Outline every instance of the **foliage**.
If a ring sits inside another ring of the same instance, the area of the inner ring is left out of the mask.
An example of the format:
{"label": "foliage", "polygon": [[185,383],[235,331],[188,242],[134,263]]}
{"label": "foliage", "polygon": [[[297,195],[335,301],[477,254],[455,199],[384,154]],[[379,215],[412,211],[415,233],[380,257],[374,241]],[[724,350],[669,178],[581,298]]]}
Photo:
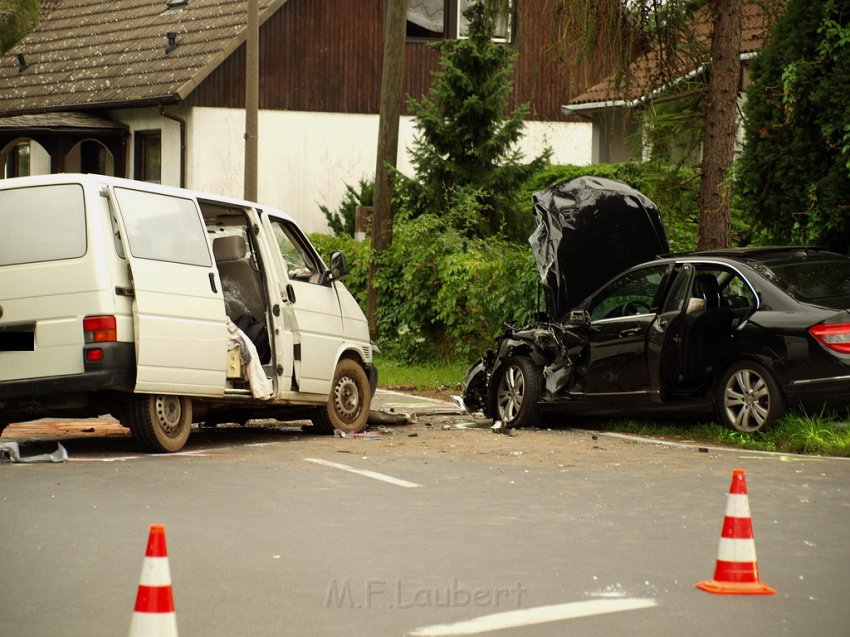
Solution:
{"label": "foliage", "polygon": [[550,154],[548,150],[527,164],[522,163],[523,157],[516,145],[522,134],[528,109],[527,104],[507,115],[503,114],[511,87],[511,74],[516,51],[509,45],[492,41],[496,14],[491,2],[476,0],[463,14],[469,21],[469,38],[443,41],[434,45],[441,50],[441,69],[435,73],[429,94],[419,100],[410,100],[409,107],[414,116],[417,135],[410,150],[415,173],[413,179],[397,173],[395,183],[402,216],[414,217],[424,215],[445,216],[450,210],[456,214],[447,221],[466,237],[506,235],[517,239],[524,235],[523,217],[517,213],[516,191],[527,178],[546,163]]}
{"label": "foliage", "polygon": [[345,184],[345,194],[337,210],[333,211],[323,204],[319,206],[329,225],[336,235],[347,235],[353,237],[355,232],[356,209],[360,206],[371,206],[374,201],[374,180],[359,179],[357,190],[349,184]]}
{"label": "foliage", "polygon": [[791,0],[785,13],[777,23],[772,41],[754,61],[746,108],[746,147],[738,167],[741,184],[741,198],[750,209],[760,229],[769,234],[774,242],[824,245],[842,253],[850,249],[850,100],[850,4],[847,0],[807,1]]}
{"label": "foliage", "polygon": [[[514,318],[526,322],[535,310],[536,275],[530,249],[498,239],[469,239],[441,219],[430,214],[415,219],[396,222],[392,247],[381,253],[375,280],[379,298],[377,321],[382,338],[379,344],[383,354],[400,361],[468,359],[479,354],[490,345],[495,331],[504,321]],[[344,283],[365,308],[366,288],[366,272],[370,256],[369,246],[346,238],[312,235],[312,239],[324,256],[337,249],[345,251],[352,270]]]}
{"label": "foliage", "polygon": [[38,23],[41,3],[39,0],[0,0],[0,52],[5,52],[11,48]]}

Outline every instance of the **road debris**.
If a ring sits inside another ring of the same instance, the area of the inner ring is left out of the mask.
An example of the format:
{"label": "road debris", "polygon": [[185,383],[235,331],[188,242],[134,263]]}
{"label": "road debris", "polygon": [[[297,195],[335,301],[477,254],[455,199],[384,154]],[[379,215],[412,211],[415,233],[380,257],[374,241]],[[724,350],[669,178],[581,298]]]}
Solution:
{"label": "road debris", "polygon": [[0,443],[0,464],[13,463],[60,463],[67,462],[69,457],[66,449],[60,444],[55,452],[48,454],[42,454],[25,458],[21,457],[18,444],[17,442],[12,441]]}

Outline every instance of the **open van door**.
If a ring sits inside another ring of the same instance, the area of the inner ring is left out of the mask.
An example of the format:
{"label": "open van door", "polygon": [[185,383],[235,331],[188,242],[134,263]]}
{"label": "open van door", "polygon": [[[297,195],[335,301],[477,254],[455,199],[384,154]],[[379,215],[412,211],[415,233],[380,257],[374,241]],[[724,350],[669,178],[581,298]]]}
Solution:
{"label": "open van door", "polygon": [[224,394],[227,361],[225,309],[221,287],[213,261],[200,212],[193,199],[165,192],[150,192],[115,186],[112,190],[117,207],[125,256],[129,263],[134,299],[133,305],[137,368],[136,391],[142,393],[194,396],[220,396]]}

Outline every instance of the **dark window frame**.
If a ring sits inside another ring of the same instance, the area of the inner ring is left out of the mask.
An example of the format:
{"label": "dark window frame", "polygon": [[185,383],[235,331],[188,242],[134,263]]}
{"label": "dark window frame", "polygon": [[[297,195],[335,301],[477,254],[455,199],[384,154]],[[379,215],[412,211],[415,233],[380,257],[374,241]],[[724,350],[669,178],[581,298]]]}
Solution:
{"label": "dark window frame", "polygon": [[[134,135],[134,180],[157,183],[161,183],[162,177],[162,133],[161,129],[144,130],[136,131]],[[154,179],[153,175],[148,174],[148,156],[150,152],[150,143],[154,141],[158,142],[160,152],[158,163],[159,173]]]}

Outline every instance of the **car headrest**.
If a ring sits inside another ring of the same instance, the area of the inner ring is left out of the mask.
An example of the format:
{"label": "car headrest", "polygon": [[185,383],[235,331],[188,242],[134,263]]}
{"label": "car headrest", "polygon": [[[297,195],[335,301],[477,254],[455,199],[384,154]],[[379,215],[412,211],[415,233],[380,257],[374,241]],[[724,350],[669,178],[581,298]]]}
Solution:
{"label": "car headrest", "polygon": [[235,261],[244,259],[247,253],[247,245],[245,241],[241,236],[233,235],[234,236],[219,237],[213,240],[213,250],[215,261],[220,262]]}

